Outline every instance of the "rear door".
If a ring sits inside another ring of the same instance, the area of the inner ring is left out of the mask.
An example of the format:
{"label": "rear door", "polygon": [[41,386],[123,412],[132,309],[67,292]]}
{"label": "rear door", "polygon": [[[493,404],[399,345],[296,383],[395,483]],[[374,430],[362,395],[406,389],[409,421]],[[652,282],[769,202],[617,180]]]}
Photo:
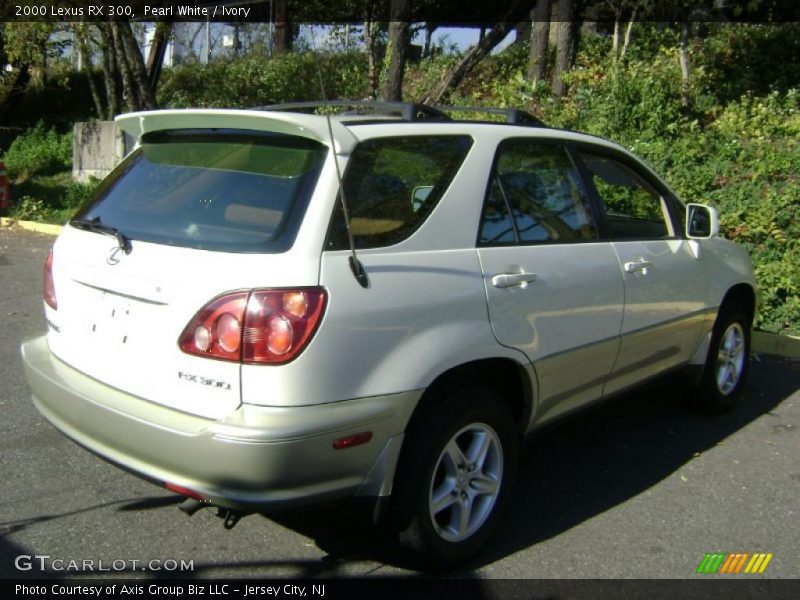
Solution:
{"label": "rear door", "polygon": [[597,217],[570,156],[561,144],[525,138],[503,141],[498,148],[485,202],[478,244],[492,327],[498,342],[524,351],[535,366],[539,385],[539,419],[546,418],[600,396],[606,378],[617,355],[623,307],[623,282],[615,254],[609,243],[599,239]]}
{"label": "rear door", "polygon": [[622,337],[619,357],[604,392],[612,393],[689,360],[695,350],[705,318],[704,307],[706,276],[704,265],[693,252],[682,232],[682,225],[668,191],[640,165],[628,157],[605,150],[584,149],[578,152],[599,200],[606,233],[611,240],[625,284],[625,309],[621,332]]}
{"label": "rear door", "polygon": [[[319,256],[290,252],[328,151],[318,142],[286,135],[236,131],[180,130],[153,134],[100,186],[97,196],[77,213],[54,247],[53,271],[58,309],[47,308],[50,348],[57,357],[92,377],[145,400],[216,419],[241,403],[240,363],[186,354],[177,346],[180,334],[200,308],[222,293],[259,287],[310,286],[318,283]],[[116,238],[110,228],[120,231]]]}

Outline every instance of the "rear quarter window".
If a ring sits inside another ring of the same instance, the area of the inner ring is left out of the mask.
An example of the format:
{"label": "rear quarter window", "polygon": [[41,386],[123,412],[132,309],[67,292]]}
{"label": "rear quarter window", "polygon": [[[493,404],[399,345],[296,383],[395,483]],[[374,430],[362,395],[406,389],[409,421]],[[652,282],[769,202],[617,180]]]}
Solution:
{"label": "rear quarter window", "polygon": [[144,137],[141,145],[103,182],[94,196],[74,217],[83,220],[99,219],[102,224],[116,228],[131,239],[210,250],[242,252],[275,252],[287,250],[293,242],[327,153],[326,146],[308,139],[287,135],[229,130],[180,130],[154,133]]}
{"label": "rear quarter window", "polygon": [[[472,144],[471,136],[436,135],[383,138],[365,141],[357,146],[348,164],[343,180],[343,184],[354,242],[357,248],[370,248],[394,245],[406,239],[424,223],[448,188],[465,158]],[[348,249],[350,245],[340,199],[335,208],[326,246],[330,250]]]}

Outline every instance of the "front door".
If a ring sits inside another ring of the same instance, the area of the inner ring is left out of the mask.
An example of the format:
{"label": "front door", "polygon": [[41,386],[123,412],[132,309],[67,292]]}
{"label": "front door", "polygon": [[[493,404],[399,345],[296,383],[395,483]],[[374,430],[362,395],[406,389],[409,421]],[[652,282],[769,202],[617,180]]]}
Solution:
{"label": "front door", "polygon": [[622,339],[619,356],[604,391],[609,394],[685,362],[691,358],[698,343],[705,317],[704,306],[706,279],[703,262],[692,251],[664,188],[631,160],[601,152],[581,151],[579,155],[591,178],[600,201],[607,235],[611,240],[625,283],[625,308],[621,331]]}

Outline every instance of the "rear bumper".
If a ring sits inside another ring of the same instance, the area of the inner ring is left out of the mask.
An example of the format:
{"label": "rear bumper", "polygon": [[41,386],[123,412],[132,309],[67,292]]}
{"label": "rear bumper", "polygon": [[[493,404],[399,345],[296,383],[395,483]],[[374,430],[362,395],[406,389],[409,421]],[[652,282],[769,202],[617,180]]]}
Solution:
{"label": "rear bumper", "polygon": [[[352,495],[387,495],[391,490],[391,482],[405,427],[422,391],[418,391],[301,407],[268,407],[241,405],[221,420],[211,420],[158,405],[110,387],[79,372],[52,355],[44,336],[23,344],[21,350],[25,372],[37,408],[58,430],[103,458],[145,478],[160,483],[172,483],[195,491],[214,504],[243,509],[275,507],[327,500]],[[366,430],[374,435],[369,443],[341,450],[333,450],[333,440]]]}

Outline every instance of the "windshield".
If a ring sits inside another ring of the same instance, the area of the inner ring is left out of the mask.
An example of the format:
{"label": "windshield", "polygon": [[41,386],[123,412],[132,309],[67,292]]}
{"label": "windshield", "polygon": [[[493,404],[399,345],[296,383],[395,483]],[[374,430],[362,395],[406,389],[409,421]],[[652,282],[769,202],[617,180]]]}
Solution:
{"label": "windshield", "polygon": [[282,252],[291,247],[317,181],[327,150],[324,145],[304,138],[279,134],[225,130],[179,130],[153,133],[145,136],[140,146],[104,180],[91,200],[79,210],[73,221],[93,221],[114,228],[130,239],[211,250],[242,252]]}

